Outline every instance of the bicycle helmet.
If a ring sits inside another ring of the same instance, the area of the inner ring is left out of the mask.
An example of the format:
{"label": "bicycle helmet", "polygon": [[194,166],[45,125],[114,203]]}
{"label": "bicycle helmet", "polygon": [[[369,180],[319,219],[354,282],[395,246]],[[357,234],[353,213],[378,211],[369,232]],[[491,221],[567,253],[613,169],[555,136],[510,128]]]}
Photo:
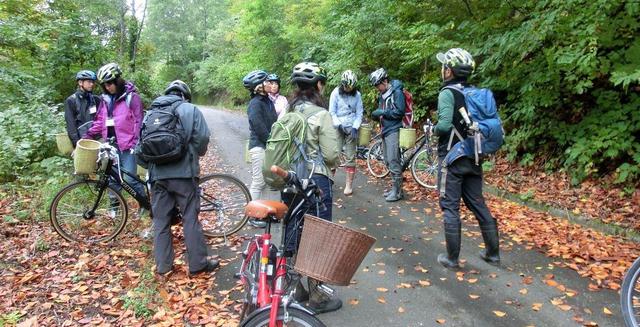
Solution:
{"label": "bicycle helmet", "polygon": [[347,70],[342,73],[341,78],[341,84],[344,86],[352,87],[352,88],[356,86],[357,82],[357,78],[354,72],[350,70]]}
{"label": "bicycle helmet", "polygon": [[379,68],[373,72],[369,75],[369,80],[372,86],[375,86],[381,83],[386,79],[388,79],[388,75],[385,69],[383,68]]}
{"label": "bicycle helmet", "polygon": [[257,86],[267,80],[268,75],[265,71],[261,70],[254,70],[244,76],[243,81],[243,86],[249,90],[253,92]]}
{"label": "bicycle helmet", "polygon": [[281,83],[280,79],[278,75],[274,73],[272,73],[268,75],[266,81],[275,81],[279,84]]}
{"label": "bicycle helmet", "polygon": [[321,67],[316,63],[312,62],[302,62],[294,66],[291,77],[291,83],[302,83],[313,84],[319,81],[326,81],[327,78],[325,69]]}
{"label": "bicycle helmet", "polygon": [[87,70],[81,70],[83,71],[79,71],[76,75],[76,81],[83,80],[89,80],[96,81],[97,78],[95,73],[93,71]]}
{"label": "bicycle helmet", "polygon": [[465,77],[471,75],[475,69],[475,62],[473,58],[469,52],[463,49],[459,48],[453,48],[444,53],[438,53],[436,56],[437,60],[445,66],[449,68],[453,71],[454,75],[461,77]]}
{"label": "bicycle helmet", "polygon": [[110,63],[103,66],[98,70],[97,77],[100,83],[103,84],[103,83],[112,81],[116,79],[120,76],[121,76],[122,72],[118,64],[114,63]]}
{"label": "bicycle helmet", "polygon": [[173,91],[177,91],[181,93],[184,97],[186,99],[191,102],[191,91],[188,85],[184,82],[180,80],[176,80],[169,83],[163,94],[167,95]]}

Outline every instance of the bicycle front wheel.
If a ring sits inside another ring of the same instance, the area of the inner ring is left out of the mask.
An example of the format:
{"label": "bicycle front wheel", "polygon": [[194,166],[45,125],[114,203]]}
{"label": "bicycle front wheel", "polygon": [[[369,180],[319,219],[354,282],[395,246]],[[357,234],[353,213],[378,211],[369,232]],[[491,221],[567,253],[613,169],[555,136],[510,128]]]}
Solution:
{"label": "bicycle front wheel", "polygon": [[[287,309],[289,321],[284,321],[285,316],[283,308],[280,307],[276,320],[284,326],[318,327],[326,327],[318,318],[299,309],[293,308],[289,308]],[[269,326],[270,311],[263,311],[249,319],[248,321],[241,323],[241,327],[260,327]]]}
{"label": "bicycle front wheel", "polygon": [[247,222],[248,218],[244,213],[245,207],[251,199],[249,191],[245,185],[239,180],[233,176],[221,174],[211,174],[200,179],[200,208],[199,219],[203,229],[204,234],[209,237],[225,237],[233,234],[239,231]]}
{"label": "bicycle front wheel", "polygon": [[105,185],[95,180],[86,180],[69,184],[57,193],[52,202],[49,211],[51,224],[58,234],[69,241],[89,243],[106,242],[115,238],[123,229],[127,223],[128,208],[124,197],[110,185]]}
{"label": "bicycle front wheel", "polygon": [[369,171],[373,176],[378,178],[382,178],[388,175],[390,171],[387,166],[384,159],[384,148],[382,139],[379,139],[372,144],[367,155],[367,166]]}
{"label": "bicycle front wheel", "polygon": [[626,273],[623,282],[620,293],[622,314],[627,327],[635,327],[639,326],[640,314],[640,257],[632,265]]}
{"label": "bicycle front wheel", "polygon": [[425,148],[415,155],[411,164],[411,172],[413,177],[417,183],[424,187],[434,189],[437,187],[438,162],[434,150],[429,148]]}

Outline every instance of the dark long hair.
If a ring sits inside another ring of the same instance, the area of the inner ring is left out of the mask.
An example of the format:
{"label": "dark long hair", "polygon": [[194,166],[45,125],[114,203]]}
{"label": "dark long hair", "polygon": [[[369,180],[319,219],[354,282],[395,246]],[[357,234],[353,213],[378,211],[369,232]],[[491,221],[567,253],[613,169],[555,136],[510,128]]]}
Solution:
{"label": "dark long hair", "polygon": [[326,109],[327,105],[325,100],[318,89],[317,83],[312,83],[296,82],[296,87],[293,92],[289,100],[290,108],[293,108],[303,102],[310,102],[318,106]]}

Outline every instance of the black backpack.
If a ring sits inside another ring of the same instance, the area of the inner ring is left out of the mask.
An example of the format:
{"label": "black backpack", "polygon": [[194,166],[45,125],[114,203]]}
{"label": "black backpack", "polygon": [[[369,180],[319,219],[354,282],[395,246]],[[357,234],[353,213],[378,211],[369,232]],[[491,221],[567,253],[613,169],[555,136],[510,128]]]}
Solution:
{"label": "black backpack", "polygon": [[139,141],[137,146],[136,153],[143,161],[156,164],[164,164],[174,162],[181,159],[185,155],[187,148],[185,137],[185,133],[179,120],[176,110],[184,101],[178,101],[169,106],[157,107],[151,107],[146,114],[143,120]]}

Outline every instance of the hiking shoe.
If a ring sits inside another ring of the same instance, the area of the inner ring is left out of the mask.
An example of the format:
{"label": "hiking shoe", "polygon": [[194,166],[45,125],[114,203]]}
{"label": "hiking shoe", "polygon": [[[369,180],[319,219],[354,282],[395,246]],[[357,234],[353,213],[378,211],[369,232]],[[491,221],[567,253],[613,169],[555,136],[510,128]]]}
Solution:
{"label": "hiking shoe", "polygon": [[256,228],[264,228],[268,225],[267,224],[265,221],[256,219],[250,219],[248,222],[248,224]]}
{"label": "hiking shoe", "polygon": [[207,265],[202,269],[195,271],[190,271],[188,275],[193,276],[203,273],[208,273],[212,272],[218,268],[220,264],[218,260],[213,260],[209,259],[208,261],[207,259]]}

